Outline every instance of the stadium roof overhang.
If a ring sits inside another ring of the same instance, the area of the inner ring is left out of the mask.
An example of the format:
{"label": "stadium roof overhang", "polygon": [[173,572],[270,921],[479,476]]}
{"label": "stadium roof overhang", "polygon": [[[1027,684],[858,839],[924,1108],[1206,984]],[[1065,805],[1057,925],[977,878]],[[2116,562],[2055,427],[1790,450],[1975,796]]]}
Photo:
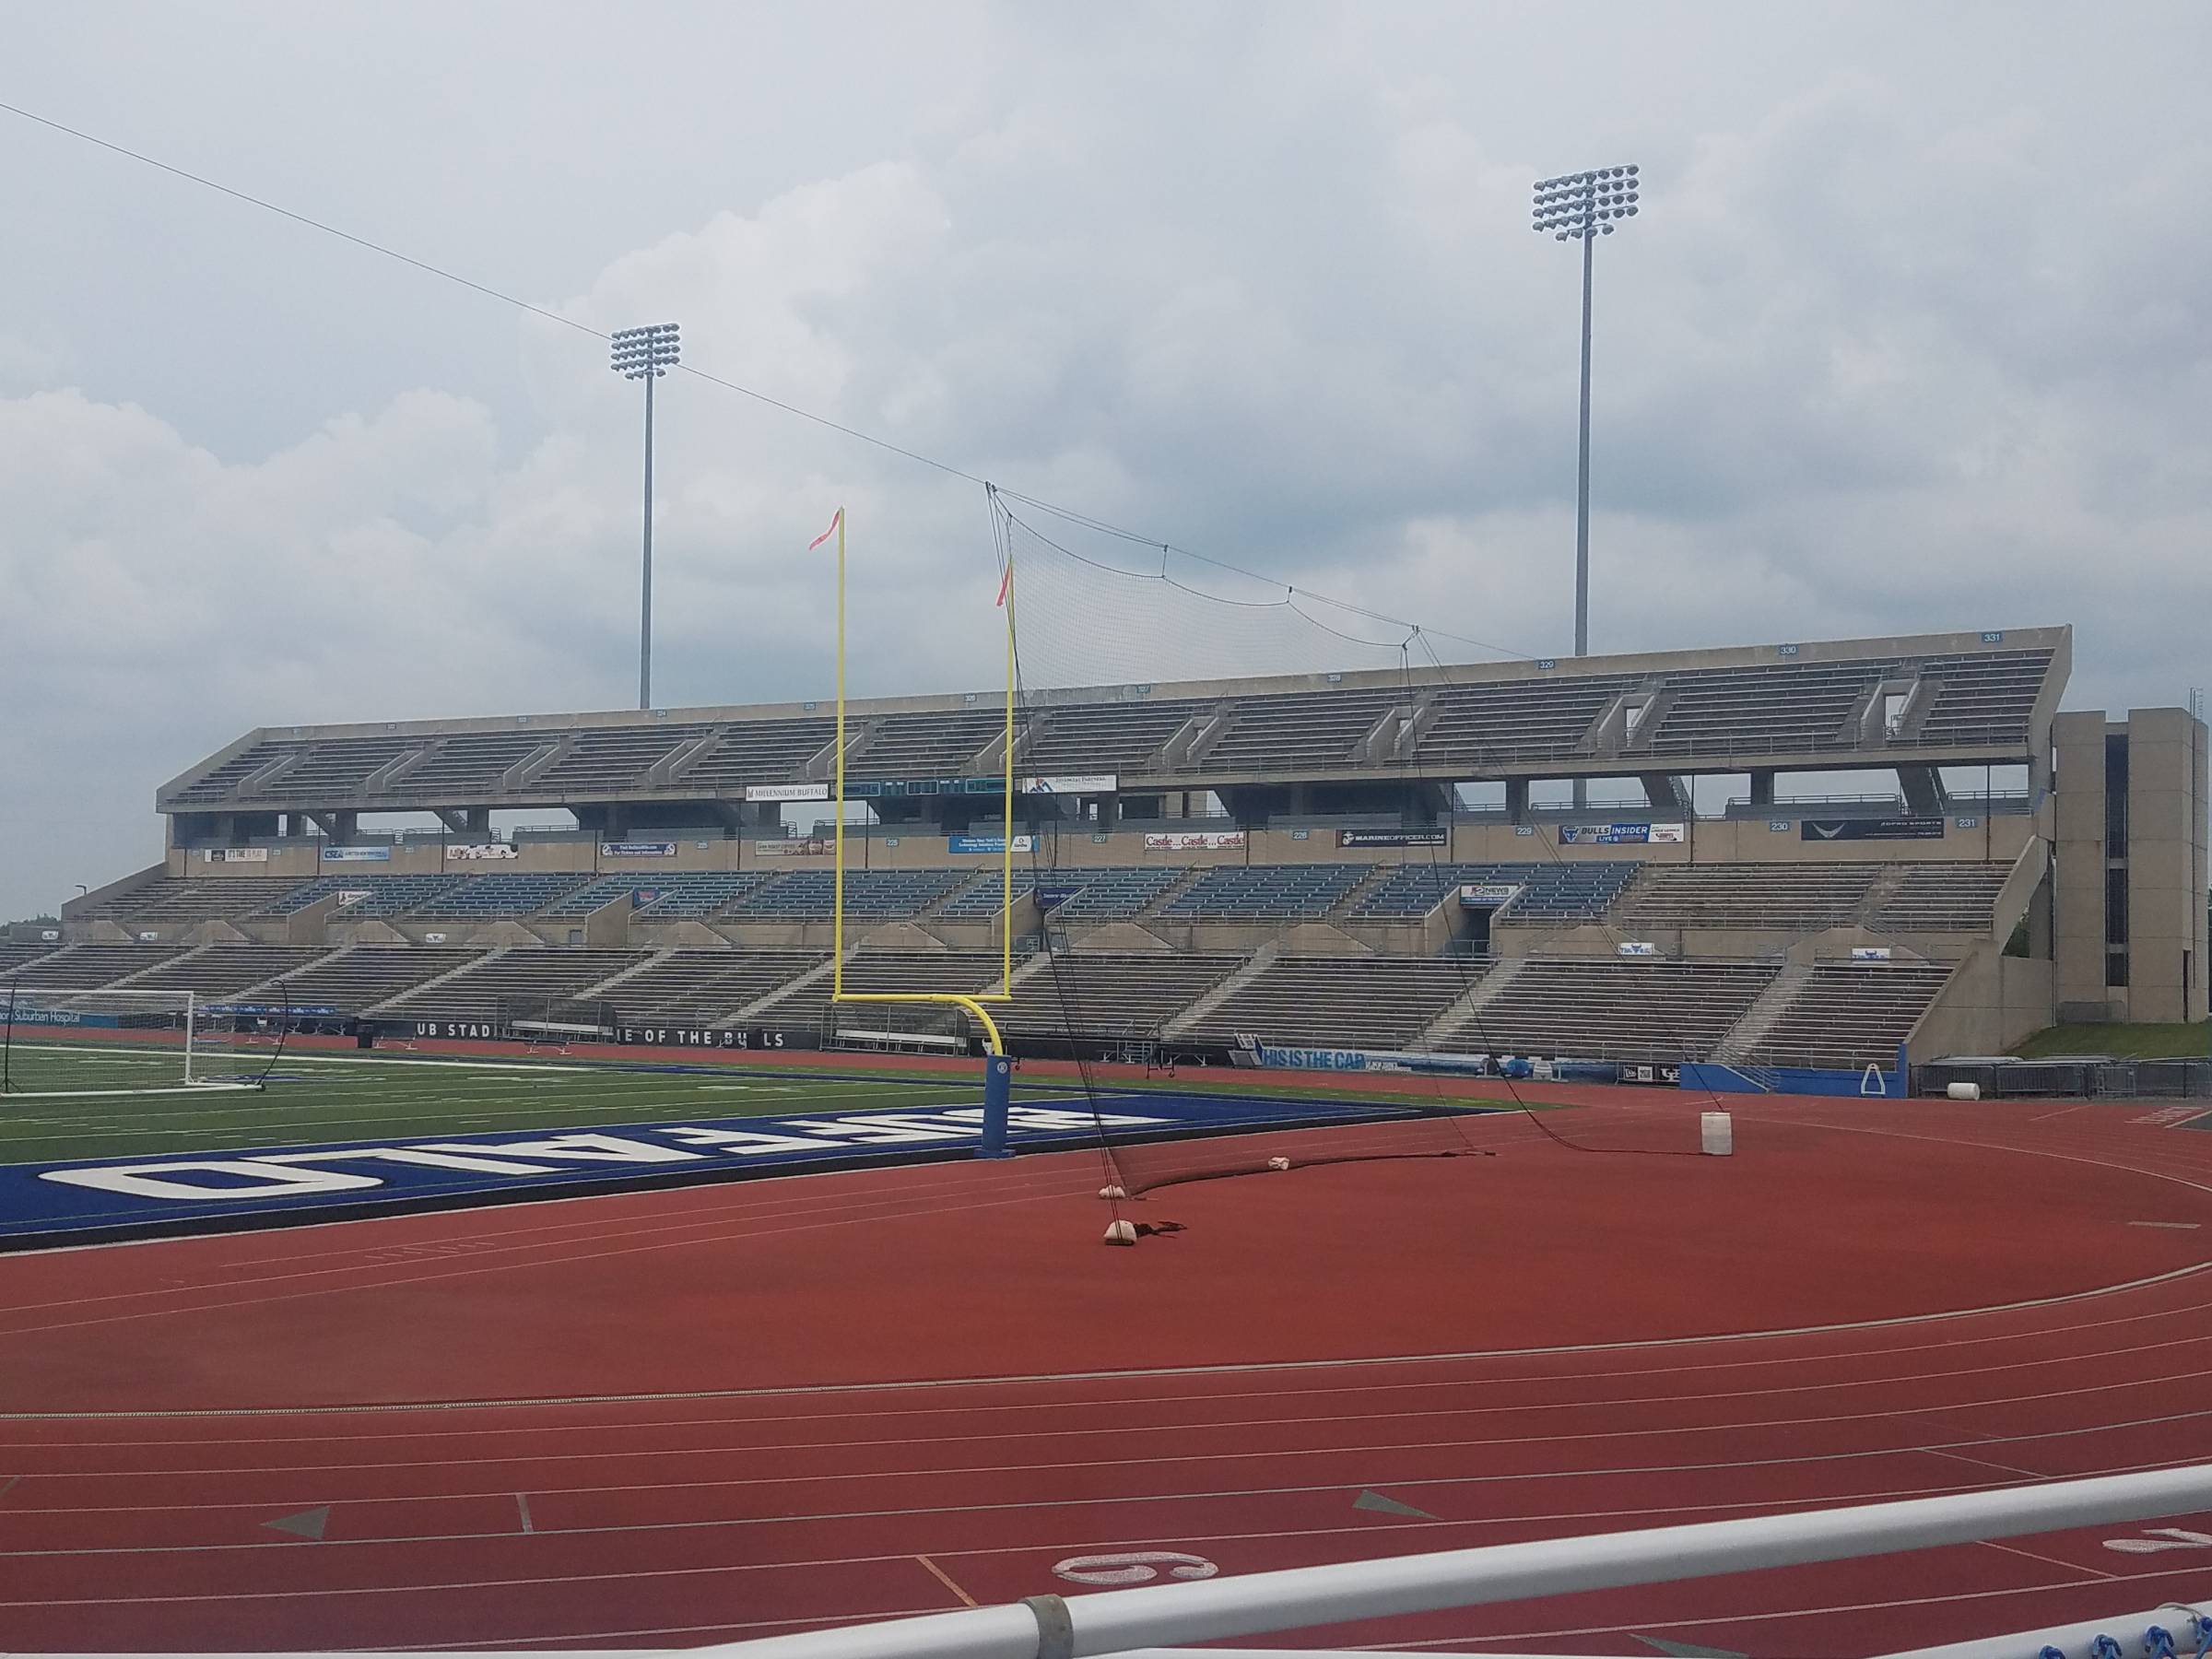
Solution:
{"label": "stadium roof overhang", "polygon": [[[2070,629],[2060,627],[1426,668],[1047,691],[1024,696],[1015,771],[1109,784],[1117,793],[1747,771],[1815,771],[2034,763],[2048,753],[2049,728],[2070,668]],[[701,709],[258,728],[161,786],[157,808],[172,815],[549,809],[631,803],[723,803],[826,794],[833,759],[832,705],[820,701]],[[996,693],[861,700],[848,703],[848,794],[978,793],[1006,771]]]}

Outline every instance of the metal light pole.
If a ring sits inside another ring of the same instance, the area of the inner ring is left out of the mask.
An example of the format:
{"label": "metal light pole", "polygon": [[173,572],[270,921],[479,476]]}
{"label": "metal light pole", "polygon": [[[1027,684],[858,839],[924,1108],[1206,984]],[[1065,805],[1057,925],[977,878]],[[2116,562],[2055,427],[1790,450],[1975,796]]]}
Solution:
{"label": "metal light pole", "polygon": [[641,542],[641,602],[640,663],[640,709],[651,709],[651,657],[652,604],[653,382],[679,361],[679,326],[672,323],[618,331],[611,336],[611,368],[627,379],[644,381],[643,507]]}
{"label": "metal light pole", "polygon": [[1614,232],[1616,222],[1638,213],[1639,168],[1629,164],[1540,181],[1534,187],[1534,229],[1560,241],[1580,240],[1583,254],[1580,422],[1574,653],[1579,656],[1588,653],[1590,389],[1591,385],[1593,248],[1597,237]]}

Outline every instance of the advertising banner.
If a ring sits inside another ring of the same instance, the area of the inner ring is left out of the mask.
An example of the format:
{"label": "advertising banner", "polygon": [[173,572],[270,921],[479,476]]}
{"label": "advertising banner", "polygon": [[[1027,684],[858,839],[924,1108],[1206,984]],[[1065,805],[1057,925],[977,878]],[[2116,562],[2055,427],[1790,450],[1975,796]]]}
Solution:
{"label": "advertising banner", "polygon": [[1244,830],[1228,831],[1148,832],[1144,835],[1144,847],[1147,852],[1171,852],[1195,850],[1227,850],[1245,847],[1247,838]]}
{"label": "advertising banner", "polygon": [[251,863],[267,863],[270,851],[265,847],[210,849],[205,852],[206,862]]}
{"label": "advertising banner", "polygon": [[[1003,854],[1006,850],[1005,838],[1001,836],[982,836],[961,835],[947,837],[947,852],[958,854]],[[1014,840],[1014,852],[1024,853],[1032,852],[1035,839],[1030,834],[1018,834]]]}
{"label": "advertising banner", "polygon": [[512,860],[519,857],[519,849],[511,843],[490,842],[449,845],[445,852],[449,861],[494,861]]}
{"label": "advertising banner", "polygon": [[320,859],[322,863],[389,862],[393,850],[387,845],[359,846],[325,845],[321,850]]}
{"label": "advertising banner", "polygon": [[1523,890],[1522,884],[1503,883],[1462,884],[1459,889],[1459,899],[1462,905],[1500,907],[1508,903]]}
{"label": "advertising banner", "polygon": [[1892,948],[1885,947],[1853,947],[1850,953],[1852,959],[1855,961],[1887,961],[1892,959]]}
{"label": "advertising banner", "polygon": [[1686,826],[1678,823],[1620,822],[1602,825],[1562,825],[1559,832],[1560,842],[1568,844],[1679,844],[1686,841]]}
{"label": "advertising banner", "polygon": [[1448,832],[1442,828],[1404,830],[1341,830],[1337,831],[1337,845],[1342,848],[1394,847],[1443,845],[1448,841]]}
{"label": "advertising banner", "polygon": [[776,802],[827,801],[830,795],[828,782],[799,782],[778,784],[755,784],[747,786],[744,798],[748,802]]}
{"label": "advertising banner", "polygon": [[1117,774],[1072,774],[1026,777],[1019,780],[1020,793],[1067,795],[1112,794],[1118,789]]}
{"label": "advertising banner", "polygon": [[339,889],[335,896],[341,909],[362,901],[373,896],[373,889],[352,888],[354,889]]}
{"label": "advertising banner", "polygon": [[788,837],[777,840],[754,841],[751,846],[756,856],[768,857],[796,856],[826,856],[834,853],[833,837]]}
{"label": "advertising banner", "polygon": [[1943,816],[1908,816],[1896,818],[1829,820],[1804,819],[1800,823],[1800,837],[1803,841],[1849,841],[1884,840],[1942,840],[1947,824]]}
{"label": "advertising banner", "polygon": [[599,851],[602,856],[628,858],[632,857],[674,857],[677,848],[674,841],[621,841],[618,842],[601,842]]}
{"label": "advertising banner", "polygon": [[1655,943],[1637,941],[1623,941],[1617,946],[1617,953],[1623,957],[1656,957],[1661,954]]}

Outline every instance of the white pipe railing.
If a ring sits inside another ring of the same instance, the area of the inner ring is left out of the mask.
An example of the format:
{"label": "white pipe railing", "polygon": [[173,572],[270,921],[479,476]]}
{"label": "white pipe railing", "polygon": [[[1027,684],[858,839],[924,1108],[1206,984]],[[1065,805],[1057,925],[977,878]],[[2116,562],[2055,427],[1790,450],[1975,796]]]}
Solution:
{"label": "white pipe railing", "polygon": [[1502,1602],[1802,1564],[2212,1511],[2212,1465],[2194,1466],[1808,1512],[1478,1547],[1060,1597],[759,1640],[694,1651],[692,1659],[1070,1659]]}
{"label": "white pipe railing", "polygon": [[[1019,1603],[664,1653],[688,1659],[1058,1659],[1117,1654],[1120,1659],[1205,1659],[1188,1645],[1248,1635],[2053,1532],[2088,1525],[2212,1512],[2212,1464],[1816,1512],[1454,1550],[1064,1597],[1041,1594]],[[2171,1630],[2181,1659],[2194,1655],[2197,1607],[2177,1602],[2157,1611],[1890,1655],[1894,1659],[2030,1659],[2046,1647],[2068,1655],[2103,1633],[2126,1631],[2137,1641],[2153,1623]],[[507,1659],[651,1659],[653,1649],[609,1653],[510,1653]],[[1229,1649],[1234,1659],[1293,1659],[1266,1650]],[[412,1659],[481,1659],[480,1655],[421,1653]],[[323,1655],[263,1653],[252,1659],[323,1659]]]}

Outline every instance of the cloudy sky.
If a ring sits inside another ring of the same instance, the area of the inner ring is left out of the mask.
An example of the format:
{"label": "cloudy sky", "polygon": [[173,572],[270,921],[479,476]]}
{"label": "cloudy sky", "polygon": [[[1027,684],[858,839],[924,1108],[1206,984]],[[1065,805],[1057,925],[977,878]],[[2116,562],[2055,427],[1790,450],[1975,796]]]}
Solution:
{"label": "cloudy sky", "polygon": [[[599,330],[677,318],[691,364],[1015,489],[1372,607],[1535,655],[1571,644],[1577,261],[1526,228],[1531,180],[1598,163],[1642,166],[1644,214],[1599,247],[1593,646],[1599,651],[2073,621],[2076,707],[2176,703],[2211,677],[2200,646],[2212,548],[2211,106],[2212,12],[2201,5],[1032,5],[85,4],[7,0],[0,100],[371,239]],[[635,698],[638,401],[594,339],[9,113],[0,121],[0,921],[153,860],[157,784],[254,724],[628,706]],[[688,376],[661,396],[656,701],[675,705],[817,695],[829,685],[828,582],[801,550],[840,500],[853,511],[857,690],[990,686],[993,544],[979,487]]]}

